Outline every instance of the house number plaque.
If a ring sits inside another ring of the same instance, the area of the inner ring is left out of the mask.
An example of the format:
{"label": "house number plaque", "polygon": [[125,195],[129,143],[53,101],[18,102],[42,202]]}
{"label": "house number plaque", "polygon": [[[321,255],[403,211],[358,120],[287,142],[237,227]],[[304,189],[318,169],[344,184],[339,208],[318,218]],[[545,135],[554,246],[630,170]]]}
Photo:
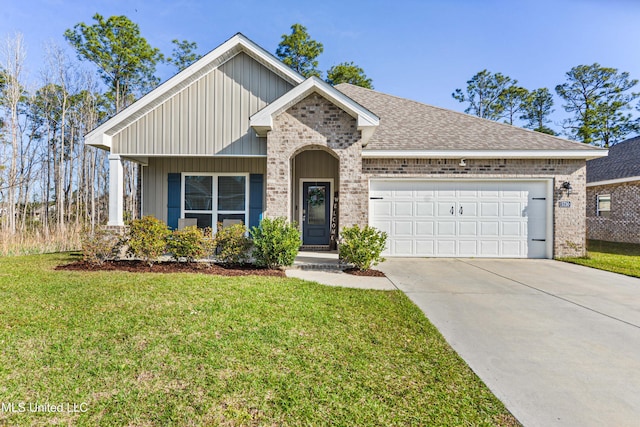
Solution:
{"label": "house number plaque", "polygon": [[571,206],[571,202],[569,201],[559,201],[558,204],[559,207],[562,208],[570,208]]}

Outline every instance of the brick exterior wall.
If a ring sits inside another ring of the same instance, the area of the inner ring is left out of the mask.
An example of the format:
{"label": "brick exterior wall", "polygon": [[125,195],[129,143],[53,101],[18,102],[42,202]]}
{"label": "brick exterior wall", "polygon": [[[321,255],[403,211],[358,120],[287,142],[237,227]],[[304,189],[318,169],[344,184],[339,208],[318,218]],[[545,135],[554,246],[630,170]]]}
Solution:
{"label": "brick exterior wall", "polygon": [[355,119],[319,95],[313,93],[273,119],[273,127],[267,137],[266,209],[265,214],[270,217],[282,216],[290,218],[291,214],[292,189],[291,176],[291,159],[302,150],[313,148],[327,150],[339,159],[339,189],[340,198],[338,223],[342,227],[356,224],[365,225],[368,221],[368,203],[367,184],[362,174],[361,145],[361,136]]}
{"label": "brick exterior wall", "polygon": [[[266,215],[272,217],[282,216],[291,219],[292,187],[291,160],[303,150],[312,148],[326,150],[339,159],[339,223],[341,228],[355,224],[364,225],[368,223],[368,179],[379,177],[390,177],[492,179],[553,179],[554,193],[553,221],[554,227],[553,257],[580,256],[585,254],[586,169],[584,160],[561,160],[553,159],[531,160],[467,160],[467,167],[459,167],[459,159],[362,159],[361,135],[357,129],[356,120],[321,96],[313,93],[277,116],[267,137]],[[560,188],[564,181],[569,181],[574,189],[569,197]],[[561,208],[557,205],[560,200],[572,202],[570,208]]]}
{"label": "brick exterior wall", "polygon": [[[584,256],[585,252],[585,217],[583,212],[586,201],[586,164],[584,160],[545,159],[541,160],[502,160],[498,159],[488,160],[466,160],[467,167],[459,167],[459,159],[363,159],[363,172],[367,179],[395,177],[411,178],[458,179],[529,179],[533,178],[554,179],[554,206],[553,210],[554,238],[554,257]],[[569,197],[560,188],[564,181],[570,182],[573,188],[572,193]],[[562,200],[571,202],[571,208],[560,208],[557,203]]]}
{"label": "brick exterior wall", "polygon": [[[587,219],[587,238],[589,239],[640,244],[640,181],[625,183],[587,187],[586,215]],[[609,217],[597,216],[597,195],[611,194],[611,209]]]}

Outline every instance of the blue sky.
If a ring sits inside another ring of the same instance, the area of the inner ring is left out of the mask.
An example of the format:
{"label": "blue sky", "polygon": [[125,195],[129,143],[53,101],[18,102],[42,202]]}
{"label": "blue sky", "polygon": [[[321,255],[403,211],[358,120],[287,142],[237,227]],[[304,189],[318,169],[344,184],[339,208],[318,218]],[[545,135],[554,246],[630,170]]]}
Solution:
{"label": "blue sky", "polygon": [[[640,0],[451,0],[292,1],[258,0],[233,1],[203,0],[111,0],[107,1],[67,0],[6,0],[0,10],[0,38],[17,32],[23,33],[27,47],[29,78],[36,86],[45,42],[52,41],[65,46],[63,31],[82,21],[90,23],[96,11],[104,16],[125,15],[138,24],[144,37],[165,53],[171,53],[171,39],[186,39],[197,42],[201,53],[211,50],[237,32],[241,32],[269,51],[274,52],[282,34],[287,33],[292,23],[300,23],[306,26],[311,36],[324,44],[325,51],[319,59],[322,71],[342,61],[355,61],[373,80],[376,90],[446,108],[462,111],[466,107],[451,98],[451,93],[457,88],[464,88],[468,79],[483,68],[508,75],[528,89],[547,87],[551,89],[565,81],[565,73],[575,65],[597,63],[631,73],[632,78],[640,78]],[[558,122],[563,117],[560,99],[556,99],[554,119]],[[161,67],[158,74],[164,79],[170,77],[171,67]]]}

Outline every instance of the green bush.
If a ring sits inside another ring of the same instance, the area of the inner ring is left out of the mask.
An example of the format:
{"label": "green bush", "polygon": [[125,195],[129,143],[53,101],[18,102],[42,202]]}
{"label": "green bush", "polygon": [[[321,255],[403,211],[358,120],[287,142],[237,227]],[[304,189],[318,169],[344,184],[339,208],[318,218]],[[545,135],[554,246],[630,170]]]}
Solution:
{"label": "green bush", "polygon": [[346,227],[342,229],[339,247],[339,258],[343,261],[352,264],[360,270],[367,270],[385,259],[380,256],[386,246],[387,234],[367,225],[361,229],[357,224],[352,227]]}
{"label": "green bush", "polygon": [[249,258],[249,251],[251,247],[251,242],[246,235],[247,229],[244,224],[235,224],[223,228],[221,224],[218,224],[218,230],[215,237],[215,247],[217,248],[216,259],[221,263],[227,265],[240,265],[246,263]]}
{"label": "green bush", "polygon": [[274,219],[266,218],[261,221],[259,227],[252,227],[251,232],[251,236],[253,240],[254,250],[253,254],[256,265],[270,268],[274,268],[292,265],[298,252],[301,242],[300,237],[300,233],[295,224],[288,223],[285,218],[280,217]]}
{"label": "green bush", "polygon": [[167,241],[167,250],[172,253],[175,259],[179,261],[182,258],[186,258],[187,262],[192,262],[196,259],[200,259],[207,255],[208,251],[207,246],[207,242],[204,231],[196,226],[188,226],[181,230],[174,230],[168,238]]}
{"label": "green bush", "polygon": [[155,260],[166,251],[167,245],[167,239],[171,232],[165,223],[152,216],[145,216],[145,217],[131,221],[128,233],[129,240],[128,241],[130,252],[135,256],[145,261],[151,266]]}
{"label": "green bush", "polygon": [[83,256],[83,260],[93,265],[102,265],[107,260],[114,257],[114,253],[119,242],[119,236],[116,234],[102,227],[100,227],[93,230],[87,229],[83,230],[81,234],[81,243]]}

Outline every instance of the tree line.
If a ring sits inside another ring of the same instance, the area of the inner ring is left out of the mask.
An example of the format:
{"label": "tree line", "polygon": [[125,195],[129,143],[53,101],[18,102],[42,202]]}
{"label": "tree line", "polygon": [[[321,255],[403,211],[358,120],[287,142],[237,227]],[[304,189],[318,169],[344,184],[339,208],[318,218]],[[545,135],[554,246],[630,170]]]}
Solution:
{"label": "tree line", "polygon": [[[640,118],[634,118],[631,112],[634,102],[639,98],[640,94],[630,91],[638,84],[638,80],[630,78],[629,73],[595,63],[590,65],[581,65],[574,67],[565,75],[567,81],[554,87],[556,94],[564,101],[563,109],[571,115],[560,124],[563,135],[577,141],[603,147],[607,147],[621,141],[629,135],[640,131]],[[556,131],[549,127],[551,121],[549,117],[553,112],[554,99],[548,87],[530,90],[518,85],[518,81],[500,73],[491,73],[485,69],[479,72],[470,79],[465,90],[457,88],[452,94],[453,98],[468,105],[465,112],[490,120],[501,121],[513,125],[521,121],[524,127],[535,131],[556,135]],[[640,103],[635,107],[640,111]]]}
{"label": "tree line", "polygon": [[[125,16],[104,17],[96,13],[90,23],[81,22],[66,30],[63,36],[76,55],[71,55],[65,47],[53,44],[46,47],[39,78],[36,84],[26,81],[25,67],[26,49],[21,34],[7,37],[0,49],[0,228],[3,240],[21,233],[35,232],[65,238],[69,229],[93,228],[106,222],[108,213],[108,152],[83,145],[84,135],[158,85],[160,81],[156,74],[157,66],[162,63],[171,64],[178,73],[200,58],[197,42],[174,39],[172,52],[166,55],[149,43],[141,34],[138,25]],[[284,34],[275,54],[288,65],[305,76],[321,76],[316,58],[323,52],[323,45],[310,38],[305,27],[294,23],[289,34]],[[360,67],[351,62],[345,62],[329,68],[325,80],[331,84],[346,82],[372,87],[372,82]],[[125,162],[125,212],[131,218],[136,217],[140,175],[137,163]]]}

